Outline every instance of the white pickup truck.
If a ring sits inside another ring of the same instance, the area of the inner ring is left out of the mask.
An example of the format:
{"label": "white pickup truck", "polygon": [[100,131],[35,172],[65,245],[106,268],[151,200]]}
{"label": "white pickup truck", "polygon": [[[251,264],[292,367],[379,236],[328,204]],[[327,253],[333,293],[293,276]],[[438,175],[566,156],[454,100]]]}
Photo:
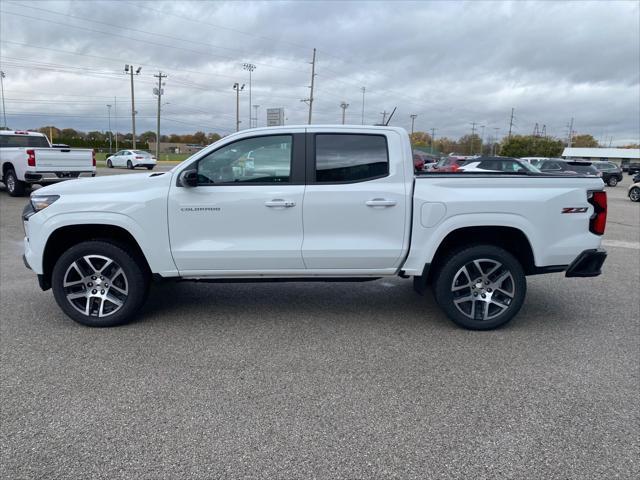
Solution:
{"label": "white pickup truck", "polygon": [[415,176],[409,137],[403,129],[390,127],[290,126],[247,130],[225,137],[166,172],[111,176],[50,186],[34,192],[23,214],[25,233],[25,264],[37,274],[42,289],[52,288],[57,303],[70,318],[89,326],[114,326],[131,320],[142,305],[152,280],[169,279],[208,281],[361,281],[393,276],[413,279],[415,289],[422,294],[431,285],[438,303],[454,322],[469,329],[491,329],[506,323],[518,312],[525,298],[526,275],[566,271],[566,277],[597,276],[607,254],[599,248],[606,221],[607,201],[601,178],[556,176],[526,171],[515,173],[436,173]]}
{"label": "white pickup truck", "polygon": [[2,180],[10,196],[20,196],[24,195],[29,185],[34,184],[45,185],[83,176],[95,176],[96,168],[94,151],[90,149],[73,149],[61,147],[53,148],[47,137],[42,133],[26,131],[0,131],[0,162],[2,170]]}

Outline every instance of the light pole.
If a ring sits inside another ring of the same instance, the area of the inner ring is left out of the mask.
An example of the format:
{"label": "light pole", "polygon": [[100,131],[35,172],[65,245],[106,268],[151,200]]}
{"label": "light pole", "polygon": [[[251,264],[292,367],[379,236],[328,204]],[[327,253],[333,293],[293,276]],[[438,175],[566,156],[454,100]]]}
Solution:
{"label": "light pole", "polygon": [[3,120],[4,129],[7,129],[6,112],[5,102],[4,95],[3,79],[4,79],[6,75],[3,71],[0,71],[0,87],[2,95],[3,118]]}
{"label": "light pole", "polygon": [[161,104],[161,98],[163,93],[163,89],[164,83],[162,80],[168,76],[159,71],[158,75],[154,75],[155,78],[158,78],[158,87],[153,90],[158,97],[157,110],[157,119],[156,142],[156,146],[155,150],[156,154],[156,159],[160,158],[159,154],[160,152],[160,126]]}
{"label": "light pole", "polygon": [[256,104],[257,105],[253,105],[253,106],[255,113],[254,118],[255,116],[255,126],[257,129],[258,125],[258,108],[261,106]]}
{"label": "light pole", "polygon": [[[134,65],[125,64],[124,72],[130,74],[131,88],[131,95],[132,127],[132,148],[136,150],[136,142],[135,121],[135,117],[136,113],[135,109],[134,88],[134,83],[133,79],[134,71]],[[135,75],[139,75],[142,67],[138,67],[135,72]]]}
{"label": "light pole", "polygon": [[[249,128],[253,127],[253,123],[251,115],[252,97],[252,73],[256,68],[257,67],[253,64],[249,63],[243,63],[243,69],[249,71],[249,109],[250,117]],[[257,123],[257,119],[256,117],[256,121]]]}
{"label": "light pole", "polygon": [[345,118],[346,110],[348,108],[349,104],[343,101],[344,102],[341,102],[340,106],[342,110],[342,123],[344,126],[345,122]]}
{"label": "light pole", "polygon": [[236,131],[239,131],[240,124],[239,109],[239,93],[244,89],[245,85],[244,83],[240,86],[237,82],[233,84],[233,88],[236,92]]}
{"label": "light pole", "polygon": [[109,153],[112,153],[112,140],[111,123],[110,118],[111,120],[111,116],[110,114],[112,105],[111,104],[107,104],[106,106],[108,110],[108,119],[109,139]]}
{"label": "light pole", "polygon": [[411,135],[413,138],[414,131],[414,127],[415,119],[417,118],[417,114],[412,114],[410,115],[411,121]]}
{"label": "light pole", "polygon": [[114,96],[114,105],[113,103],[114,109],[114,120],[115,140],[115,150],[117,153],[118,149],[118,139],[117,118],[117,98],[118,97]]}
{"label": "light pole", "polygon": [[364,86],[361,88],[362,92],[362,105],[361,120],[361,124],[364,125],[364,121],[365,105],[365,93],[366,89]]}
{"label": "light pole", "polygon": [[496,150],[498,139],[498,132],[500,129],[499,127],[495,127],[493,128],[495,131],[495,136],[494,141],[492,147],[492,154],[494,157],[497,153],[497,148]]}

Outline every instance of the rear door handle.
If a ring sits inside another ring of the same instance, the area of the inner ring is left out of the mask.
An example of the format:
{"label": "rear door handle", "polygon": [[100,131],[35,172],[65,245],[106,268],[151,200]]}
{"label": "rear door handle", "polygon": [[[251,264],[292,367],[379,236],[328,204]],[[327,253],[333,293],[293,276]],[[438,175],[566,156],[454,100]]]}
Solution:
{"label": "rear door handle", "polygon": [[366,205],[370,207],[390,207],[395,206],[397,202],[395,200],[391,200],[382,198],[375,198],[366,202]]}
{"label": "rear door handle", "polygon": [[273,199],[273,200],[265,202],[265,206],[269,207],[270,208],[290,208],[295,206],[295,202],[291,201],[287,201],[283,199]]}

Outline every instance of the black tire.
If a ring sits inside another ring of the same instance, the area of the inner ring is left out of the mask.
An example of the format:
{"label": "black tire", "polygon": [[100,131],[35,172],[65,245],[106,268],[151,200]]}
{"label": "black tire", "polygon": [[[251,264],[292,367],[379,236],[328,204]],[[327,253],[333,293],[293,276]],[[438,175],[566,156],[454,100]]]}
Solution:
{"label": "black tire", "polygon": [[612,176],[608,179],[607,184],[608,186],[613,187],[617,186],[618,182],[618,180],[617,178]]}
{"label": "black tire", "polygon": [[109,159],[107,159],[106,164],[108,168],[113,168],[113,165],[111,160]]}
{"label": "black tire", "polygon": [[26,182],[18,180],[14,170],[11,168],[6,171],[4,176],[3,181],[10,196],[15,197],[20,197],[25,195],[27,188]]}
{"label": "black tire", "polygon": [[[518,312],[523,304],[526,292],[526,278],[521,264],[512,254],[501,248],[490,245],[478,245],[457,250],[451,253],[435,275],[434,286],[435,298],[440,306],[451,320],[463,328],[474,330],[488,330],[497,328],[509,322]],[[490,271],[497,264],[501,265],[494,272]],[[486,281],[478,284],[477,279]],[[463,267],[467,268],[466,273],[462,272]],[[507,274],[505,280],[499,280]],[[483,272],[474,261],[478,262]],[[469,286],[465,286],[466,279]],[[480,318],[486,315],[486,319]]]}
{"label": "black tire", "polygon": [[630,200],[636,202],[640,202],[640,187],[633,187],[629,192],[629,196]]}
{"label": "black tire", "polygon": [[134,169],[132,162],[129,159],[127,162],[127,168],[130,169]]}
{"label": "black tire", "polygon": [[153,170],[154,166],[152,165],[145,167],[149,170]]}
{"label": "black tire", "polygon": [[[71,318],[82,325],[94,327],[111,327],[125,324],[131,321],[142,306],[146,298],[149,285],[149,279],[141,260],[137,259],[118,245],[104,240],[93,240],[80,243],[72,247],[62,254],[55,265],[52,274],[52,287],[54,296],[61,309]],[[110,259],[113,263],[105,265],[102,271],[93,276],[90,267],[99,267],[104,258]],[[76,285],[65,287],[65,280]],[[79,310],[87,308],[89,315]],[[68,295],[78,297],[70,300]],[[121,303],[119,306],[109,298]],[[104,305],[104,316],[99,315],[103,310]],[[89,257],[90,263],[83,259]],[[126,295],[119,293],[126,290]],[[74,264],[80,269],[75,269]]]}

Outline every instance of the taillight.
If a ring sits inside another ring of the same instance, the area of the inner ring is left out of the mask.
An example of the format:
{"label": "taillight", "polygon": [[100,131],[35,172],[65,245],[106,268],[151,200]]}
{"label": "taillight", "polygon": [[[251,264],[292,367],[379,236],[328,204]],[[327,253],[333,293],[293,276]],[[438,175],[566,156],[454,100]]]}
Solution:
{"label": "taillight", "polygon": [[590,191],[588,194],[588,202],[594,206],[594,214],[591,216],[589,224],[589,231],[597,235],[603,235],[605,231],[607,212],[607,196],[605,191]]}
{"label": "taillight", "polygon": [[145,157],[140,156],[136,156],[135,159],[142,159]]}
{"label": "taillight", "polygon": [[36,161],[35,154],[34,150],[26,150],[26,152],[28,156],[27,162],[28,166],[33,167],[37,166],[36,165]]}
{"label": "taillight", "polygon": [[96,149],[92,150],[92,166],[96,167],[96,154],[95,150]]}

